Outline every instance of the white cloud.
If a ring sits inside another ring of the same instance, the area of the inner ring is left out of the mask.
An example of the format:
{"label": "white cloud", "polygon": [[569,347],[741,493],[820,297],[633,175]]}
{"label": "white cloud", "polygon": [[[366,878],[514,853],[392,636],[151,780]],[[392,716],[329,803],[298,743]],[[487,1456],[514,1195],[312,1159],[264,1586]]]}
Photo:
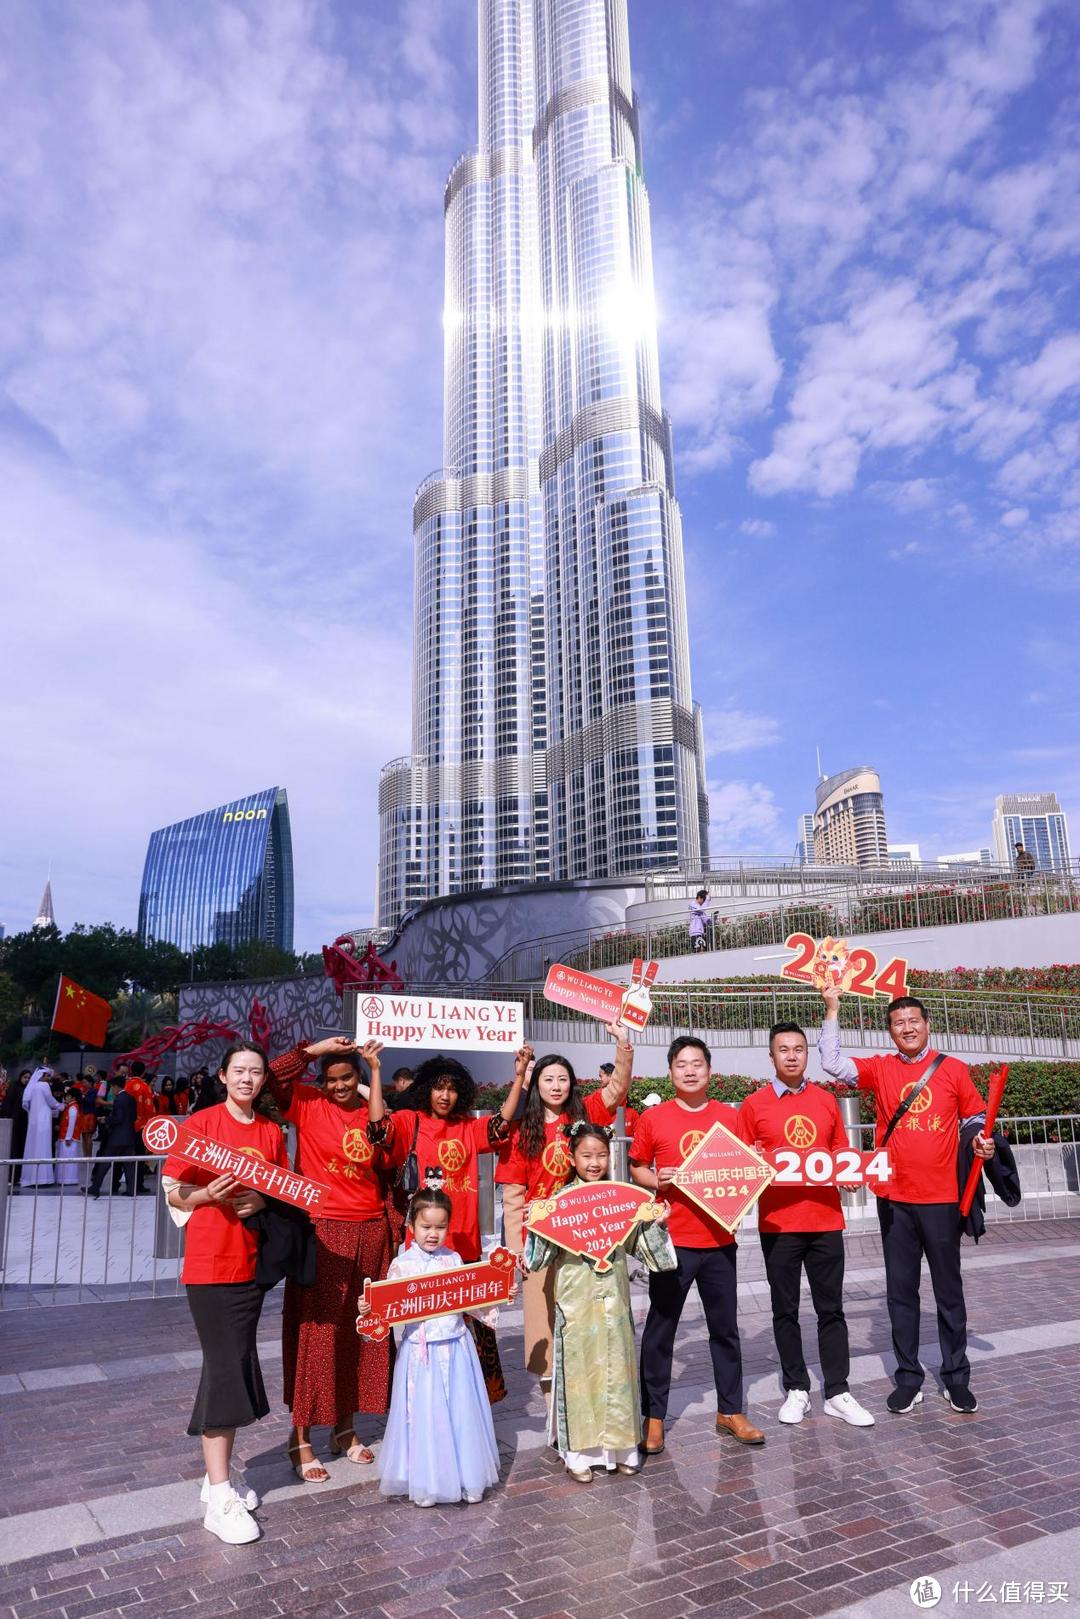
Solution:
{"label": "white cloud", "polygon": [[1027,508],[1015,507],[1007,510],[1003,513],[1000,521],[1003,527],[1010,529],[1015,529],[1023,526],[1028,520],[1030,514]]}
{"label": "white cloud", "polygon": [[777,533],[777,525],[770,520],[759,518],[751,518],[743,521],[740,525],[740,533],[751,538],[767,539],[774,538]]}
{"label": "white cloud", "polygon": [[759,782],[734,781],[725,783],[711,782],[709,786],[710,820],[710,851],[713,858],[732,853],[775,853],[780,832],[780,813],[771,788]]}
{"label": "white cloud", "polygon": [[781,739],[779,721],[772,716],[749,712],[733,707],[722,709],[708,711],[705,718],[704,731],[705,750],[707,758],[722,754],[747,751],[772,745]]}
{"label": "white cloud", "polygon": [[1080,333],[1060,333],[1047,342],[1037,359],[1030,364],[1016,368],[1010,378],[1013,391],[1019,399],[1044,406],[1053,402],[1063,393],[1080,388]]}

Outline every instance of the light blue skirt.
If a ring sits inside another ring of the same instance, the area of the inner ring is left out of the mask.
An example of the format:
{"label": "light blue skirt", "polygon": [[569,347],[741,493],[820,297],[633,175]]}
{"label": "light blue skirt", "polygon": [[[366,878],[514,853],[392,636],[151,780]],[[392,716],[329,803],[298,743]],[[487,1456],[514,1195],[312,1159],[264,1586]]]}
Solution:
{"label": "light blue skirt", "polygon": [[406,1495],[417,1504],[454,1503],[465,1497],[477,1499],[499,1479],[499,1459],[488,1397],[472,1336],[468,1334],[444,1343],[428,1344],[426,1364],[414,1335],[398,1346],[390,1410],[380,1454],[380,1492],[385,1495]]}

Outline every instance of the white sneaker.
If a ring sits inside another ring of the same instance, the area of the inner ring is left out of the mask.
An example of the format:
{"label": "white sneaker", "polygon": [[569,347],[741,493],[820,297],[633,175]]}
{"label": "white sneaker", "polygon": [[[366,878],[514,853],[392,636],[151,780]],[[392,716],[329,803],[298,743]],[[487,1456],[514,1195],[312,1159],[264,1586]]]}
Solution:
{"label": "white sneaker", "polygon": [[825,1400],[823,1408],[826,1414],[837,1417],[851,1425],[859,1427],[867,1427],[875,1425],[875,1418],[856,1401],[850,1392],[845,1391],[835,1396]]}
{"label": "white sneaker", "polygon": [[[259,1499],[255,1491],[249,1487],[237,1488],[230,1479],[230,1486],[237,1497],[248,1511],[253,1511],[259,1507]],[[200,1495],[200,1502],[205,1506],[209,1505],[210,1495],[210,1487],[208,1475],[204,1474]]]}
{"label": "white sneaker", "polygon": [[231,1493],[219,1504],[212,1502],[208,1505],[203,1522],[206,1529],[227,1544],[238,1545],[253,1542],[261,1536],[259,1526],[235,1493]]}
{"label": "white sneaker", "polygon": [[778,1420],[783,1423],[792,1425],[801,1423],[811,1410],[811,1401],[809,1393],[800,1389],[790,1389],[778,1413]]}

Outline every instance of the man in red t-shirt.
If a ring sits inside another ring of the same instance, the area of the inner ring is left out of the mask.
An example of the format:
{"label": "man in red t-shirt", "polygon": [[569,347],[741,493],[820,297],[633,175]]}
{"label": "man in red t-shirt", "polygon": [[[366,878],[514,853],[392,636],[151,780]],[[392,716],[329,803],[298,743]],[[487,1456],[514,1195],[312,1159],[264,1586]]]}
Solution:
{"label": "man in red t-shirt", "polygon": [[[783,1186],[773,1182],[758,1199],[758,1225],[772,1305],[774,1333],[786,1396],[778,1414],[784,1424],[800,1424],[811,1409],[809,1376],[804,1357],[799,1321],[801,1275],[805,1269],[816,1314],[825,1412],[857,1427],[871,1427],[875,1420],[848,1392],[849,1340],[843,1309],[844,1221],[839,1191],[834,1185]],[[779,1023],[770,1030],[769,1047],[775,1077],[744,1101],[739,1112],[740,1132],[747,1143],[765,1151],[817,1149],[834,1154],[848,1149],[848,1139],[834,1094],[806,1080],[808,1048],[805,1032],[795,1023]]]}
{"label": "man in red t-shirt", "polygon": [[645,1430],[642,1448],[647,1455],[663,1451],[675,1337],[687,1295],[696,1284],[706,1319],[717,1398],[716,1430],[748,1445],[762,1445],[766,1438],[744,1415],[741,1346],[737,1322],[736,1246],[734,1238],[671,1182],[677,1169],[716,1121],[738,1136],[740,1122],[735,1107],[708,1098],[711,1058],[709,1048],[697,1037],[683,1036],[673,1040],[668,1052],[668,1068],[677,1096],[642,1113],[630,1148],[631,1178],[671,1203],[668,1228],[677,1257],[677,1269],[649,1274],[650,1307],[641,1342],[641,1388]]}
{"label": "man in red t-shirt", "polygon": [[[919,1359],[921,1258],[926,1256],[936,1304],[945,1398],[952,1409],[967,1415],[977,1410],[977,1400],[969,1388],[970,1368],[966,1350],[966,1312],[961,1273],[957,1160],[960,1125],[985,1118],[985,1104],[963,1063],[932,1050],[926,1007],[913,996],[893,1000],[886,1010],[887,1028],[897,1052],[855,1060],[841,1055],[838,1024],[839,990],[832,986],[823,991],[825,1014],[818,1049],[825,1072],[873,1093],[877,1111],[875,1147],[887,1149],[892,1175],[877,1191],[886,1278],[886,1291],[896,1363],[895,1386],[885,1403],[892,1414],[908,1414],[922,1401],[921,1386],[925,1373]],[[978,1133],[973,1150],[982,1160],[994,1156],[994,1142]]]}

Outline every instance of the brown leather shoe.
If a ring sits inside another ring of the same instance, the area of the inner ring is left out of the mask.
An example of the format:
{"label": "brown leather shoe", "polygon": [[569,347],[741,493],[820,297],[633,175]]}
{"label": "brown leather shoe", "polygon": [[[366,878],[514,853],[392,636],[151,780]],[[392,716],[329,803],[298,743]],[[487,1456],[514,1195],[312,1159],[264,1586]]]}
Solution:
{"label": "brown leather shoe", "polygon": [[765,1434],[753,1426],[743,1413],[731,1414],[718,1413],[716,1420],[717,1433],[726,1433],[743,1445],[758,1446],[765,1444]]}
{"label": "brown leather shoe", "polygon": [[643,1440],[639,1448],[646,1455],[657,1455],[663,1452],[665,1444],[664,1422],[660,1419],[650,1418],[645,1420]]}

